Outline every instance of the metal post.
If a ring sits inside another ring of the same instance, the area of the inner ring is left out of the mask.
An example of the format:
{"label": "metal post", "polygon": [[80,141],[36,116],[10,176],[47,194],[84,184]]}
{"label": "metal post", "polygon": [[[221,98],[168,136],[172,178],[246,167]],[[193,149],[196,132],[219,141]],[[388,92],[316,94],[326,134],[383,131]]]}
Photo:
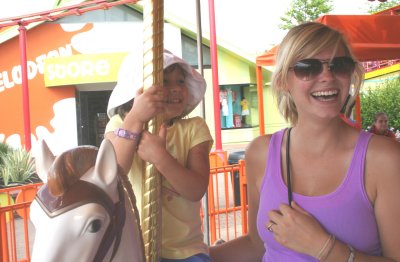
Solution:
{"label": "metal post", "polygon": [[28,152],[31,148],[31,138],[30,117],[29,94],[28,84],[27,69],[26,43],[26,28],[21,22],[18,29],[19,31],[19,36],[20,58],[21,67],[22,89],[23,106],[24,126],[24,134],[25,148]]}
{"label": "metal post", "polygon": [[214,0],[209,0],[209,8],[210,30],[210,50],[211,54],[212,74],[213,89],[214,101],[214,112],[215,134],[215,138],[216,150],[222,150],[221,133],[221,118],[220,114],[219,91],[218,68],[217,50],[216,37],[215,19]]}

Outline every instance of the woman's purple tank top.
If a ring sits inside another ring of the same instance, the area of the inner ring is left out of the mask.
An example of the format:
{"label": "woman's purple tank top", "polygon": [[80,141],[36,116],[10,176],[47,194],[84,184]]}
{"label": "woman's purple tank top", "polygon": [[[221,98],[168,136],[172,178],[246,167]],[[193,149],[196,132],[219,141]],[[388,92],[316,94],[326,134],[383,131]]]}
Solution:
{"label": "woman's purple tank top", "polygon": [[[364,177],[365,157],[368,144],[371,134],[361,130],[353,155],[351,162],[346,175],[339,187],[333,192],[326,195],[311,197],[293,193],[293,200],[300,206],[315,217],[328,232],[336,236],[336,238],[352,246],[356,249],[371,255],[381,255],[382,251],[379,239],[378,230],[373,208],[367,196],[364,185]],[[281,163],[281,146],[285,130],[281,130],[271,136],[268,152],[267,166],[261,186],[259,208],[257,218],[257,226],[259,234],[264,243],[266,251],[263,258],[263,262],[270,261],[316,261],[318,260],[310,256],[293,251],[284,247],[274,240],[273,234],[266,229],[266,224],[269,222],[267,214],[269,210],[277,210],[282,203],[288,203],[288,189],[282,178]]]}

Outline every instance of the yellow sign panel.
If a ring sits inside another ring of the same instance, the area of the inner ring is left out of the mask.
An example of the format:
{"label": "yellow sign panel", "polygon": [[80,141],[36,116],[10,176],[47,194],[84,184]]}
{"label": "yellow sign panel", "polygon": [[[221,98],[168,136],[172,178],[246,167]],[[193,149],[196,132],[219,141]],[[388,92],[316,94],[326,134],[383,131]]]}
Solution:
{"label": "yellow sign panel", "polygon": [[110,53],[106,54],[90,54],[48,58],[44,61],[45,65],[44,77],[46,87],[54,86],[69,85],[92,83],[115,82],[117,81],[118,72],[121,64],[127,53]]}

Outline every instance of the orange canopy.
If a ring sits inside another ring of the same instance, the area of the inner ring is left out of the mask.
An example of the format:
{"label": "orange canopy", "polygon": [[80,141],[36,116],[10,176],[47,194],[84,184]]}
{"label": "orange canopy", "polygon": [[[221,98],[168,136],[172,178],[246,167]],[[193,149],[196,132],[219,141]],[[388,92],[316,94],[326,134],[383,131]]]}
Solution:
{"label": "orange canopy", "polygon": [[[400,16],[396,15],[326,15],[317,19],[317,21],[343,32],[350,43],[357,58],[361,61],[389,60],[400,58],[400,36],[399,32],[400,24]],[[275,56],[278,46],[275,46],[270,50],[256,58],[256,65],[263,66],[273,65],[275,61]]]}

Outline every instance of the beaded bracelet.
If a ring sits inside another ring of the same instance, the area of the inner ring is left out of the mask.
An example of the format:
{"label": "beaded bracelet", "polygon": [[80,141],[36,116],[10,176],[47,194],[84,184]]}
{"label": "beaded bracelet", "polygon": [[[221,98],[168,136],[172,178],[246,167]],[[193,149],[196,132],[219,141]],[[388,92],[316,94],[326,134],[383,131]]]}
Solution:
{"label": "beaded bracelet", "polygon": [[320,261],[322,259],[322,255],[323,255],[325,250],[330,242],[333,237],[334,239],[334,237],[331,233],[328,238],[319,252],[317,256],[317,259]]}
{"label": "beaded bracelet", "polygon": [[320,261],[325,261],[329,256],[333,249],[335,244],[336,238],[337,237],[333,236],[332,244],[331,244],[326,253],[321,259]]}
{"label": "beaded bracelet", "polygon": [[347,262],[354,262],[355,260],[355,252],[353,247],[349,245],[347,245],[349,249],[350,252]]}
{"label": "beaded bracelet", "polygon": [[141,134],[139,133],[131,132],[131,131],[120,128],[117,128],[114,132],[114,133],[116,136],[124,138],[135,141],[138,143],[141,137]]}

